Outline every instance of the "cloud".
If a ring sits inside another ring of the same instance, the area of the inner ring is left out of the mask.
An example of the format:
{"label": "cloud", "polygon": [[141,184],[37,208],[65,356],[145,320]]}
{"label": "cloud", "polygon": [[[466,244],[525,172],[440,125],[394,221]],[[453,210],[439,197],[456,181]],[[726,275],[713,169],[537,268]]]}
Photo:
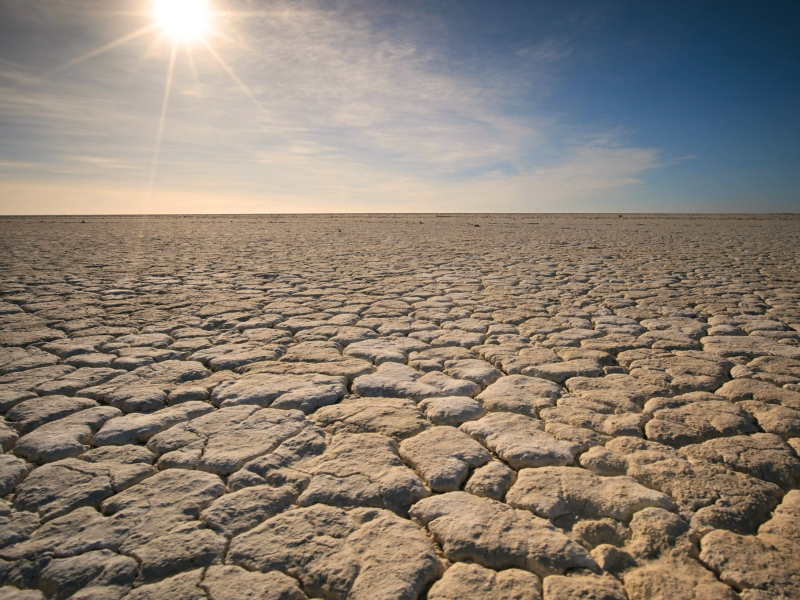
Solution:
{"label": "cloud", "polygon": [[[310,2],[287,2],[248,18],[229,17],[218,22],[220,33],[209,41],[246,87],[246,92],[200,45],[180,54],[164,138],[153,206],[143,204],[163,91],[169,41],[146,36],[46,80],[0,64],[0,121],[15,133],[13,143],[0,152],[0,168],[6,173],[0,213],[51,208],[53,212],[187,212],[251,212],[473,210],[537,210],[642,185],[645,173],[663,164],[656,149],[626,147],[623,135],[613,130],[575,136],[576,125],[544,109],[539,101],[553,92],[561,63],[570,59],[572,48],[567,37],[554,35],[516,47],[464,52],[449,25],[428,13],[401,11],[379,3],[363,9],[347,3],[324,7]],[[91,51],[78,35],[64,47],[51,47],[55,64]],[[109,23],[94,16],[103,3],[81,0],[88,31]],[[61,0],[38,0],[39,13],[60,15],[68,4]],[[13,156],[25,156],[25,162],[46,165],[35,179],[14,164]],[[69,190],[77,205],[59,202],[59,190]],[[96,43],[102,46],[124,32],[115,30]]]}
{"label": "cloud", "polygon": [[641,178],[644,172],[660,166],[656,149],[604,147],[592,145],[574,148],[572,157],[567,161],[554,166],[533,170],[520,178],[521,184],[534,186],[554,199],[572,198],[589,193],[644,183]]}
{"label": "cloud", "polygon": [[[424,31],[433,34],[437,27],[413,18],[415,26],[394,24],[394,29],[374,25],[369,12],[349,12],[344,15],[318,9],[288,8],[275,15],[242,25],[248,35],[243,35],[252,54],[240,53],[220,40],[223,54],[236,56],[235,63],[271,118],[269,127],[289,139],[290,144],[305,143],[309,135],[314,142],[336,147],[369,163],[381,158],[415,171],[458,171],[475,168],[493,161],[513,159],[535,140],[537,125],[529,119],[525,121],[507,117],[504,107],[515,102],[521,79],[490,61],[480,64],[460,64],[440,50],[424,44]],[[525,69],[525,61],[519,60],[519,68]]]}
{"label": "cloud", "polygon": [[69,214],[289,213],[330,212],[333,206],[337,212],[586,212],[636,209],[625,189],[637,190],[642,184],[639,174],[659,166],[656,150],[586,147],[575,149],[571,158],[552,167],[533,170],[514,175],[498,172],[467,181],[437,182],[389,170],[363,170],[359,164],[340,160],[314,161],[314,154],[298,153],[296,165],[279,163],[271,173],[273,178],[269,186],[243,185],[235,180],[204,180],[177,186],[168,184],[160,187],[148,203],[143,185],[134,181],[118,186],[100,181],[64,184],[45,183],[28,179],[0,183],[0,197],[17,199],[14,203],[0,204],[2,214],[46,214],[50,212]]}

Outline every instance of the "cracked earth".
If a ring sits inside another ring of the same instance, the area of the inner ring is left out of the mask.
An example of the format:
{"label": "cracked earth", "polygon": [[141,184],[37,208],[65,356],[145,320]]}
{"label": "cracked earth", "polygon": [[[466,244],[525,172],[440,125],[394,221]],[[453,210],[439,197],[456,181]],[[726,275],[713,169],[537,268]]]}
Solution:
{"label": "cracked earth", "polygon": [[409,599],[690,599],[694,600],[800,598],[800,218],[790,216],[356,215],[348,216],[0,218],[0,599],[192,600]]}

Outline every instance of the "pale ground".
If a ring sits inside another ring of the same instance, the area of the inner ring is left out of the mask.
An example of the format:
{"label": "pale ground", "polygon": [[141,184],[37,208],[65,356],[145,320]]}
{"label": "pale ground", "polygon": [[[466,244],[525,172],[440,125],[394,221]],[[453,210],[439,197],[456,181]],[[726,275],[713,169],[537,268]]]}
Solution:
{"label": "pale ground", "polygon": [[800,218],[793,216],[357,215],[343,216],[28,218],[0,220],[0,598],[151,599],[394,599],[647,599],[800,598]]}

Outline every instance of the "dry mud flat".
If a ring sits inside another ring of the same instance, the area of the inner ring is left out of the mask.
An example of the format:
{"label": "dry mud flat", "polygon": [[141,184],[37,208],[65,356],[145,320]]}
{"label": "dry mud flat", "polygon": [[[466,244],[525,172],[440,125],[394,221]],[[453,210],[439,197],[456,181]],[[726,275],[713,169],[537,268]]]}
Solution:
{"label": "dry mud flat", "polygon": [[790,217],[463,215],[354,216],[297,217],[21,218],[0,221],[0,599],[460,599],[800,599],[800,218]]}

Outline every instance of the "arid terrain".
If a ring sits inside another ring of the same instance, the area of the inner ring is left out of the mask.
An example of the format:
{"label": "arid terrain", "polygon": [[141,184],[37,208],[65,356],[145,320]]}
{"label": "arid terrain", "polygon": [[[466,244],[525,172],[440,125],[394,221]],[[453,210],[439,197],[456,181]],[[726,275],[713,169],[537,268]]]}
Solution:
{"label": "arid terrain", "polygon": [[240,600],[249,599],[693,600],[800,598],[800,218],[796,216],[598,215],[426,215],[375,215],[2,218],[0,226],[0,599]]}

